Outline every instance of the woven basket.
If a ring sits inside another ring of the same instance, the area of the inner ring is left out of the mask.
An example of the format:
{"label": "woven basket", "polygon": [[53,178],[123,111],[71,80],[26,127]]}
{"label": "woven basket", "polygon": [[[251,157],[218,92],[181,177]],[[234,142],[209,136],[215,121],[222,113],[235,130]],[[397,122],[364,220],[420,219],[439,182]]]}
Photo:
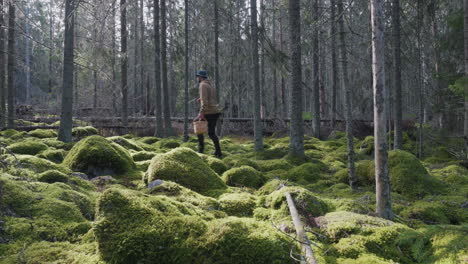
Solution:
{"label": "woven basket", "polygon": [[208,124],[206,120],[202,119],[200,120],[196,120],[193,122],[194,132],[194,133],[198,135],[203,134],[205,134],[207,132]]}

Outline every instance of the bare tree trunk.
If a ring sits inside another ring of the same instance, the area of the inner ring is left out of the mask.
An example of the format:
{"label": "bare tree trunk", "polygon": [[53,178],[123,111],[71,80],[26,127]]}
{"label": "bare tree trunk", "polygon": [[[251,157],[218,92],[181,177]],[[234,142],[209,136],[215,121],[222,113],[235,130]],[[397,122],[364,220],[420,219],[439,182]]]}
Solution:
{"label": "bare tree trunk", "polygon": [[393,0],[393,20],[394,46],[394,65],[395,63],[394,72],[395,97],[394,108],[395,119],[394,124],[394,149],[402,149],[403,142],[402,125],[402,86],[401,63],[401,36],[400,13],[400,0]]}
{"label": "bare tree trunk", "polygon": [[6,119],[6,99],[7,93],[5,83],[5,79],[6,74],[5,67],[6,62],[5,40],[5,32],[4,28],[6,27],[4,17],[4,1],[0,0],[0,129],[4,128]]}
{"label": "bare tree trunk", "polygon": [[[278,90],[277,73],[276,69],[273,64],[272,70],[273,78],[273,115],[276,119],[278,117],[278,113],[279,109],[278,104],[279,106],[278,97]],[[272,39],[274,47],[276,48],[277,43],[277,33],[276,14],[277,12],[275,8],[276,8],[276,0],[272,0],[273,13],[272,22]]]}
{"label": "bare tree trunk", "polygon": [[9,4],[9,11],[8,38],[8,89],[7,94],[8,98],[7,103],[7,128],[14,128],[15,126],[14,122],[15,116],[15,92],[16,58],[16,50],[15,27],[15,23],[16,9],[15,4],[10,1]]}
{"label": "bare tree trunk", "polygon": [[417,76],[418,82],[417,88],[418,100],[418,117],[419,121],[418,136],[418,157],[421,159],[423,155],[423,134],[424,112],[424,96],[423,89],[424,91],[423,76],[423,63],[422,59],[423,55],[422,31],[423,21],[423,0],[417,0],[417,32],[418,54],[418,78]]}
{"label": "bare tree trunk", "polygon": [[168,81],[168,74],[167,51],[167,35],[166,30],[167,26],[166,19],[167,21],[166,10],[166,0],[161,0],[161,6],[160,10],[161,14],[161,57],[162,81],[162,87],[164,96],[163,101],[164,114],[165,134],[166,137],[172,136],[173,132],[171,124],[171,120],[170,103]]}
{"label": "bare tree trunk", "polygon": [[255,151],[263,151],[263,144],[261,116],[261,101],[260,94],[261,92],[259,70],[258,37],[257,11],[257,0],[250,0],[251,16],[251,21],[252,55],[252,61],[254,80],[253,84],[254,88],[254,102],[253,106],[254,114],[254,133]]}
{"label": "bare tree trunk", "polygon": [[53,72],[52,74],[53,62],[54,42],[54,32],[53,28],[54,22],[54,17],[52,9],[53,7],[53,0],[50,0],[49,5],[49,46],[50,46],[48,62],[48,71],[49,75],[48,78],[48,93],[52,93],[52,84]]}
{"label": "bare tree trunk", "polygon": [[[98,69],[97,62],[97,47],[98,49],[97,40],[97,24],[96,22],[93,26],[93,80],[94,85],[93,104],[93,109],[95,114],[97,114],[96,112],[98,105],[97,107],[98,95],[98,84],[97,67]],[[97,18],[97,8],[95,8],[94,13],[94,17]]]}
{"label": "bare tree trunk", "polygon": [[73,94],[74,72],[74,34],[75,12],[76,5],[75,0],[66,0],[65,5],[65,24],[64,57],[63,80],[61,116],[60,125],[58,136],[58,139],[64,142],[72,142],[73,112]]}
{"label": "bare tree trunk", "polygon": [[153,2],[154,6],[153,13],[154,34],[155,56],[155,108],[156,125],[155,136],[158,137],[163,137],[164,135],[163,119],[162,102],[161,74],[160,41],[160,15],[159,0],[154,0]]}
{"label": "bare tree trunk", "polygon": [[388,101],[385,84],[385,66],[384,47],[383,0],[371,0],[372,40],[372,45],[373,59],[372,63],[373,73],[374,109],[374,126],[375,148],[375,166],[376,188],[376,212],[378,216],[387,219],[393,219],[393,214],[391,206],[390,189],[390,181],[388,163],[388,159],[386,133],[386,105]]}
{"label": "bare tree trunk", "polygon": [[355,158],[353,132],[353,128],[352,124],[353,120],[352,113],[352,104],[351,97],[352,92],[349,86],[348,66],[346,44],[346,35],[344,23],[344,15],[343,0],[338,0],[338,14],[340,15],[339,19],[340,33],[340,49],[342,65],[342,84],[344,88],[345,94],[345,108],[346,130],[347,139],[348,161],[349,177],[350,185],[352,189],[357,189],[357,177],[356,177],[354,160]]}
{"label": "bare tree trunk", "polygon": [[464,95],[465,101],[464,106],[464,112],[465,116],[464,121],[464,130],[465,146],[465,150],[468,160],[468,80],[468,27],[468,0],[464,0],[464,42],[465,64],[465,78],[464,85],[465,83],[464,91]]}
{"label": "bare tree trunk", "polygon": [[117,111],[117,88],[116,81],[117,83],[116,72],[116,53],[117,55],[116,46],[116,27],[115,23],[116,15],[116,7],[113,3],[112,6],[112,19],[111,26],[112,52],[111,58],[112,68],[112,83],[111,87],[112,91],[112,104],[114,112],[115,114]]}
{"label": "bare tree trunk", "polygon": [[[281,118],[286,118],[288,114],[288,110],[287,108],[286,101],[285,80],[283,76],[281,76],[281,88],[280,93],[282,109]],[[283,16],[282,9],[280,9],[279,20],[279,41],[280,51],[284,51],[283,42]]]}
{"label": "bare tree trunk", "polygon": [[313,74],[314,78],[313,99],[314,104],[313,113],[314,117],[313,126],[313,133],[315,138],[320,138],[320,124],[321,120],[320,105],[320,85],[319,62],[319,28],[318,24],[319,14],[318,0],[313,0],[313,19],[314,23],[313,32],[313,50],[312,48],[313,56]]}
{"label": "bare tree trunk", "polygon": [[215,80],[214,85],[216,89],[216,94],[218,103],[220,103],[221,85],[219,73],[219,14],[218,1],[220,0],[213,0],[214,8],[214,49],[215,57],[214,74]]}
{"label": "bare tree trunk", "polygon": [[184,15],[185,31],[184,29],[185,37],[185,67],[184,92],[185,90],[184,99],[184,137],[183,139],[186,143],[189,139],[189,133],[188,129],[189,125],[188,123],[189,111],[189,78],[188,80],[189,72],[189,19],[188,0],[184,0],[185,11]]}
{"label": "bare tree trunk", "polygon": [[299,157],[304,157],[304,150],[303,139],[304,133],[302,113],[303,109],[302,86],[302,76],[301,53],[301,25],[300,4],[300,0],[289,0],[289,25],[291,74],[290,78],[291,86],[291,92],[290,107],[291,111],[290,122],[290,146],[289,150],[291,155]]}
{"label": "bare tree trunk", "polygon": [[[139,63],[139,74],[140,78],[139,79],[140,88],[139,95],[140,93],[140,98],[139,102],[142,102],[145,96],[145,82],[144,84],[145,76],[145,56],[144,58],[145,50],[145,32],[144,11],[144,1],[140,0],[140,12],[139,16],[140,20],[139,22],[140,30],[140,36],[139,41],[140,39],[139,48],[139,59],[138,57]],[[143,104],[139,104],[141,113],[145,112],[145,108]]]}
{"label": "bare tree trunk", "polygon": [[[26,78],[26,90],[25,103],[30,105],[31,101],[31,70],[31,58],[30,41],[29,37],[25,37],[25,56],[26,66],[25,70]],[[25,32],[27,36],[31,36],[30,29],[30,25],[28,20],[26,20],[25,25]],[[26,17],[30,17],[30,14],[29,1],[25,1],[26,9]]]}
{"label": "bare tree trunk", "polygon": [[331,75],[332,96],[331,109],[332,113],[331,124],[333,130],[337,129],[336,128],[336,124],[337,102],[338,78],[338,66],[337,61],[336,40],[336,36],[337,32],[336,27],[336,0],[330,0],[331,10],[331,50],[332,68]]}
{"label": "bare tree trunk", "polygon": [[128,125],[128,86],[127,82],[128,74],[127,64],[128,60],[127,47],[127,5],[126,0],[120,0],[121,16],[121,73],[121,79],[122,101],[122,123],[126,132]]}

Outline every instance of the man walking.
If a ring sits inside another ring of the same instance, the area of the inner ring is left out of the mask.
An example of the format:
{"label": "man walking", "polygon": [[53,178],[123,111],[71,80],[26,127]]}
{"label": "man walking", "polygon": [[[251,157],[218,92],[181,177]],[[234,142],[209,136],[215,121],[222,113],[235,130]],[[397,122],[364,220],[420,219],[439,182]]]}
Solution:
{"label": "man walking", "polygon": [[[220,112],[216,96],[216,91],[208,79],[207,72],[203,70],[199,70],[196,74],[197,79],[199,83],[199,92],[200,96],[198,100],[200,104],[200,110],[197,119],[206,119],[208,124],[208,134],[214,143],[215,149],[214,156],[221,159],[222,155],[221,148],[219,143],[219,139],[216,134],[216,124],[220,116]],[[198,135],[198,141],[199,145],[198,152],[203,154],[204,150],[204,135]]]}

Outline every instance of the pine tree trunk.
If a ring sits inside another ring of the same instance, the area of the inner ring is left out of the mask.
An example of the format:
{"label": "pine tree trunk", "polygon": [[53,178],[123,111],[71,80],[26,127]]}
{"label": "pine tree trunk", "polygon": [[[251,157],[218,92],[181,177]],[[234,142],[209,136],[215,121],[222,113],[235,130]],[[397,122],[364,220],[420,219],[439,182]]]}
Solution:
{"label": "pine tree trunk", "polygon": [[6,74],[5,70],[6,58],[5,53],[6,55],[5,48],[5,32],[4,28],[6,27],[4,17],[4,1],[0,0],[0,57],[0,129],[5,128],[6,114],[6,97],[7,95],[5,83],[5,79]]}
{"label": "pine tree trunk", "polygon": [[418,133],[418,158],[422,159],[423,153],[423,144],[424,146],[423,137],[424,110],[424,96],[423,89],[424,91],[423,76],[423,45],[422,41],[423,19],[423,0],[417,0],[417,28],[418,62],[418,78],[417,76],[418,83],[417,87],[418,105],[418,118],[419,122]]}
{"label": "pine tree trunk", "polygon": [[[145,81],[144,83],[145,77],[145,46],[144,46],[146,42],[145,39],[145,32],[144,9],[144,1],[140,0],[140,12],[139,16],[140,20],[139,22],[140,30],[139,56],[138,61],[139,59],[139,72],[140,92],[139,90],[140,97],[139,102],[143,102],[144,102],[145,94]],[[140,107],[141,114],[145,113],[145,105],[141,103],[139,103]]]}
{"label": "pine tree trunk", "polygon": [[466,157],[468,160],[468,80],[468,27],[468,0],[464,0],[464,42],[465,64],[465,79],[464,84],[465,82],[464,93],[465,98],[464,111],[465,116],[464,121],[464,130],[465,146],[465,150],[467,157]]}
{"label": "pine tree trunk", "polygon": [[54,33],[53,29],[54,23],[54,17],[52,9],[53,7],[53,0],[50,0],[49,5],[49,46],[50,46],[48,62],[48,75],[49,73],[48,80],[48,93],[52,93],[52,81],[53,75],[52,71],[53,65],[54,42]]}
{"label": "pine tree trunk", "polygon": [[160,41],[160,15],[159,0],[153,0],[154,7],[153,12],[154,39],[155,53],[154,69],[155,67],[155,110],[156,124],[155,137],[163,137],[164,135],[162,102],[161,74]]}
{"label": "pine tree trunk", "polygon": [[220,99],[221,90],[220,92],[221,87],[221,83],[219,73],[219,14],[218,1],[220,0],[213,0],[214,8],[214,52],[215,57],[214,74],[214,86],[216,89],[216,94],[218,103],[220,103]]}
{"label": "pine tree trunk", "polygon": [[353,128],[352,105],[351,96],[352,92],[349,86],[348,66],[346,44],[346,35],[344,23],[344,15],[343,0],[338,0],[338,8],[340,32],[340,50],[342,66],[342,84],[344,89],[345,95],[345,110],[346,128],[348,159],[349,181],[352,189],[357,189],[357,180],[355,170],[355,166],[354,162],[355,156],[354,149]]}
{"label": "pine tree trunk", "polygon": [[61,115],[60,126],[58,135],[58,139],[64,142],[72,142],[73,112],[73,100],[74,66],[74,34],[75,12],[76,5],[75,0],[66,0],[65,5],[65,29],[64,52],[63,81]]}
{"label": "pine tree trunk", "polygon": [[189,72],[189,19],[188,0],[184,0],[185,11],[184,15],[185,31],[184,29],[185,39],[185,69],[184,90],[185,94],[184,95],[184,139],[183,137],[184,142],[187,142],[189,138],[189,133],[188,129],[189,125],[188,121],[189,113],[189,78],[188,80]]}
{"label": "pine tree trunk", "polygon": [[[30,43],[30,39],[31,38],[27,37],[25,38],[25,56],[26,66],[25,70],[26,78],[26,90],[25,101],[23,101],[27,104],[30,104],[31,96],[31,56]],[[29,22],[28,19],[25,23],[25,30],[26,36],[29,36],[31,35]],[[25,1],[26,8],[26,17],[30,17],[30,14],[29,1]]]}
{"label": "pine tree trunk", "polygon": [[127,47],[127,5],[126,0],[120,0],[121,16],[121,73],[121,79],[122,101],[122,123],[126,132],[128,125],[128,86],[127,82],[128,74],[127,64],[128,60]]}
{"label": "pine tree trunk", "polygon": [[393,15],[392,23],[393,21],[394,45],[394,83],[395,87],[394,108],[394,112],[395,116],[394,121],[394,149],[402,149],[403,144],[402,121],[402,85],[401,62],[401,36],[400,13],[400,0],[393,0]]}
{"label": "pine tree trunk", "polygon": [[372,62],[373,76],[374,106],[374,126],[375,148],[375,166],[376,188],[376,212],[378,216],[387,219],[393,219],[393,214],[391,206],[390,191],[390,181],[388,163],[387,143],[386,134],[386,105],[388,101],[385,84],[385,66],[384,47],[383,0],[371,0],[372,41],[372,46],[373,58]]}
{"label": "pine tree trunk", "polygon": [[300,0],[289,0],[289,25],[291,72],[290,80],[291,84],[290,113],[290,146],[289,151],[292,156],[304,157],[304,150],[303,139],[304,133],[302,113],[303,109],[302,82],[301,48],[301,31]]}
{"label": "pine tree trunk", "polygon": [[113,4],[111,8],[112,10],[111,32],[112,46],[112,53],[111,57],[112,69],[112,104],[114,113],[118,112],[117,105],[117,99],[118,95],[117,86],[116,81],[117,83],[116,70],[116,58],[117,54],[116,47],[116,25],[115,21],[116,17],[116,8],[114,4]]}
{"label": "pine tree trunk", "polygon": [[337,61],[336,40],[336,36],[337,32],[336,27],[336,0],[330,0],[331,12],[331,58],[332,62],[331,79],[332,93],[331,112],[332,110],[331,117],[331,126],[334,131],[336,128],[337,100],[338,80],[338,66]]}
{"label": "pine tree trunk", "polygon": [[314,104],[313,113],[314,117],[313,126],[313,133],[315,138],[320,138],[320,124],[321,120],[320,105],[320,85],[319,62],[319,28],[318,24],[319,14],[318,0],[314,0],[313,5],[313,20],[314,24],[313,29],[313,74],[314,78],[313,99]]}
{"label": "pine tree trunk", "polygon": [[[273,116],[274,118],[278,118],[278,113],[279,109],[278,104],[279,106],[278,93],[278,88],[277,71],[274,65],[273,65],[272,69],[273,87]],[[276,18],[277,18],[276,14],[277,12],[275,8],[276,8],[276,0],[272,0],[273,13],[272,16],[272,39],[273,45],[276,49],[277,41],[277,29]]]}
{"label": "pine tree trunk", "polygon": [[[285,78],[281,75],[280,93],[282,110],[281,117],[283,119],[287,117],[288,113],[288,108],[286,102],[286,95]],[[280,9],[279,20],[279,41],[280,51],[284,52],[283,41],[283,14],[282,9]]]}
{"label": "pine tree trunk", "polygon": [[255,151],[263,151],[263,144],[261,116],[261,100],[260,95],[261,91],[260,84],[259,68],[258,37],[257,11],[257,0],[250,0],[251,16],[251,38],[252,52],[253,74],[254,80],[253,84],[254,88],[254,133]]}
{"label": "pine tree trunk", "polygon": [[167,35],[166,31],[167,25],[166,4],[166,0],[161,0],[161,9],[160,7],[161,17],[161,58],[162,80],[162,87],[164,98],[163,97],[164,118],[165,136],[169,137],[173,135],[173,132],[171,124],[170,99],[169,93],[168,78],[168,74],[167,51]]}

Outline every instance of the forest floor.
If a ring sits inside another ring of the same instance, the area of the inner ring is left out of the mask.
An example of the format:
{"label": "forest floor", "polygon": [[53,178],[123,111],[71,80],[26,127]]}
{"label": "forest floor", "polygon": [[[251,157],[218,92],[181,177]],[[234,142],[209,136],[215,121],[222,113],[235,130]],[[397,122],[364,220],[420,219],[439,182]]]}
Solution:
{"label": "forest floor", "polygon": [[[39,129],[28,132],[9,130],[0,132],[2,148],[1,160],[4,167],[0,176],[0,263],[296,263],[292,257],[300,258],[300,249],[285,198],[285,192],[290,192],[306,226],[306,230],[319,263],[468,263],[468,177],[467,162],[456,158],[450,147],[460,145],[459,139],[443,139],[425,144],[426,156],[421,160],[414,155],[417,146],[411,133],[405,133],[403,150],[389,151],[389,160],[394,221],[374,217],[375,205],[373,149],[373,136],[355,140],[356,166],[359,189],[353,192],[348,184],[346,140],[344,133],[335,131],[327,140],[305,137],[306,159],[300,160],[287,156],[289,138],[265,138],[265,151],[255,153],[252,139],[225,136],[221,141],[225,157],[221,160],[208,155],[196,153],[197,143],[193,136],[186,144],[179,137],[165,139],[127,135],[103,138],[97,135],[97,130],[91,127],[78,127],[73,130],[75,142],[66,144],[56,140],[56,131]],[[213,147],[208,141],[205,153],[212,153]]]}

